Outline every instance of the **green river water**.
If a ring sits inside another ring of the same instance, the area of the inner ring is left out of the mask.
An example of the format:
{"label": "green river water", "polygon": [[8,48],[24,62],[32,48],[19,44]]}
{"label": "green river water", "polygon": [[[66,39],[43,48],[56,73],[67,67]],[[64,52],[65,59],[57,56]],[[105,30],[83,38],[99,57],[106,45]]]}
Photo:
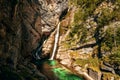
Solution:
{"label": "green river water", "polygon": [[[58,64],[60,63],[55,60],[47,60],[39,62],[40,64],[38,65],[43,67],[41,68],[43,72],[44,73],[46,73],[44,74],[49,76],[50,74],[50,77],[54,80],[85,80],[83,78],[75,74],[70,70],[64,67],[62,66],[64,65]],[[51,74],[52,75],[54,75],[58,78],[56,79],[52,78]],[[50,80],[51,80],[51,79],[50,78]]]}

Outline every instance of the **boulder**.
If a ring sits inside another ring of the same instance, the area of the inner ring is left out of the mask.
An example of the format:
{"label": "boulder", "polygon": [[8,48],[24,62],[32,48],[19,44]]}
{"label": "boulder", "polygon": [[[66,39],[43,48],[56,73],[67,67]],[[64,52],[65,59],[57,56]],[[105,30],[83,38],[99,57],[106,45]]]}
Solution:
{"label": "boulder", "polygon": [[90,68],[88,68],[88,75],[94,79],[95,80],[101,80],[102,73],[100,72],[98,72]]}
{"label": "boulder", "polygon": [[103,65],[99,68],[103,71],[108,72],[113,72],[111,73],[115,74],[114,68],[104,65]]}

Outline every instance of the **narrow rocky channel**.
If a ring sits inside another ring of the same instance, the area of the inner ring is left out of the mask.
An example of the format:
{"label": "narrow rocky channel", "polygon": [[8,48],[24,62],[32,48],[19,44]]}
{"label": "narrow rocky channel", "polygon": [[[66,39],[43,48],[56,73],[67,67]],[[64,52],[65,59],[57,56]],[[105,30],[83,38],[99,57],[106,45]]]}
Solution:
{"label": "narrow rocky channel", "polygon": [[55,40],[53,48],[53,51],[50,58],[48,59],[43,60],[45,59],[41,60],[40,59],[38,53],[41,49],[42,48],[42,44],[38,49],[38,51],[37,49],[35,54],[36,56],[37,62],[38,66],[37,64],[38,68],[40,65],[40,69],[42,73],[46,76],[48,76],[46,77],[50,80],[84,80],[82,76],[83,75],[79,75],[74,72],[73,72],[65,67],[56,60],[55,61],[55,57],[57,50],[57,49],[59,38],[60,24],[60,22],[59,22],[56,29],[55,30],[56,32],[54,40],[55,38]]}

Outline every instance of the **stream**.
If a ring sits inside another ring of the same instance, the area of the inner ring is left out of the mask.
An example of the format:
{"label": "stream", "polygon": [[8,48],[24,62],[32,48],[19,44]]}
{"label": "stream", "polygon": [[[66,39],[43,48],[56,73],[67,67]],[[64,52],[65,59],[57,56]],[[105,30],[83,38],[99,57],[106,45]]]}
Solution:
{"label": "stream", "polygon": [[41,73],[43,73],[46,77],[47,75],[48,80],[84,80],[82,76],[80,75],[78,75],[73,72],[65,67],[56,60],[54,59],[55,57],[58,44],[59,38],[60,24],[60,22],[59,22],[56,29],[55,40],[52,54],[50,58],[49,59],[45,59],[41,60],[38,55],[39,50],[40,52],[41,47],[39,47],[35,54],[37,57],[37,61],[35,62],[41,71]]}

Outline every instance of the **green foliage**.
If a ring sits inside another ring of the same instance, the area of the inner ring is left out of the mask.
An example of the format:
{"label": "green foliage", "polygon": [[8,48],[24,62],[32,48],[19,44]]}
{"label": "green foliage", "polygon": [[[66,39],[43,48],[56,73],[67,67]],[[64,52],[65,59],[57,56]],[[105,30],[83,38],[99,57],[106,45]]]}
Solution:
{"label": "green foliage", "polygon": [[80,28],[80,27],[81,26],[77,25],[75,26],[71,29],[70,36],[70,37],[74,37],[75,34],[78,33],[78,32]]}
{"label": "green foliage", "polygon": [[106,34],[103,42],[107,45],[106,46],[110,48],[111,50],[114,45],[113,43],[114,41],[114,35],[113,28],[109,28],[106,32]]}
{"label": "green foliage", "polygon": [[76,25],[72,28],[70,33],[69,36],[71,38],[73,39],[71,40],[76,39],[75,37],[77,37],[78,41],[81,43],[84,43],[86,41],[87,33],[87,29],[84,25],[83,27],[83,24],[79,25]]}
{"label": "green foliage", "polygon": [[120,26],[119,26],[116,31],[115,39],[116,41],[117,46],[119,46],[120,44]]}
{"label": "green foliage", "polygon": [[116,4],[120,5],[120,0],[114,0],[114,3],[118,3]]}
{"label": "green foliage", "polygon": [[[115,0],[117,1],[113,1],[115,2],[114,5],[116,6],[113,10],[112,12],[109,8],[107,8],[103,9],[100,17],[98,19],[97,17],[97,22],[100,27],[104,26],[115,20],[120,20],[120,14],[119,16],[120,8],[120,0]],[[115,5],[115,3],[116,3],[116,4]]]}
{"label": "green foliage", "polygon": [[74,23],[77,24],[78,24],[83,21],[81,20],[84,20],[85,18],[85,12],[81,9],[83,8],[79,8],[75,14],[74,17]]}
{"label": "green foliage", "polygon": [[106,1],[104,0],[70,0],[70,3],[75,4],[73,5],[84,7],[84,6],[87,7],[91,7],[89,6],[96,4],[94,5],[99,5],[102,1]]}
{"label": "green foliage", "polygon": [[103,61],[110,63],[112,65],[120,66],[120,45],[119,48],[112,52],[112,54],[110,54],[107,56],[103,57]]}
{"label": "green foliage", "polygon": [[[70,3],[76,6],[77,6],[78,10],[75,14],[74,21],[75,23],[79,24],[79,22],[84,21],[89,17],[92,15],[93,15],[93,13],[95,10],[99,5],[101,3],[106,0],[70,0]],[[101,16],[98,18],[97,19],[98,24],[99,26],[103,26],[110,23],[111,21],[115,19],[116,20],[120,20],[120,14],[119,16],[120,8],[120,0],[117,0],[113,1],[109,1],[116,5],[118,6],[113,10],[115,11],[110,12],[112,11],[108,8],[103,9],[102,12]]]}
{"label": "green foliage", "polygon": [[103,72],[102,80],[110,80],[110,78],[114,77],[114,80],[119,80],[120,78],[120,76],[118,75],[106,72]]}
{"label": "green foliage", "polygon": [[[94,18],[94,22],[98,23],[97,24],[97,27],[99,27],[98,31],[96,28],[96,33],[98,33],[96,38],[96,42],[98,38],[99,41],[102,41],[101,44],[102,45],[101,50],[104,52],[114,52],[115,48],[117,49],[120,44],[120,28],[114,27],[108,28],[106,32],[104,32],[103,27],[110,24],[111,22],[115,21],[120,20],[120,14],[119,16],[120,10],[120,0],[108,0],[110,1],[102,0],[70,0],[70,3],[75,6],[76,6],[77,10],[74,16],[74,27],[72,28],[70,33],[69,36],[71,39],[71,43],[75,42],[78,43],[82,43],[86,42],[86,38],[90,32],[91,31],[88,31],[84,25],[85,25],[86,21],[86,20],[90,20],[87,18],[91,17],[89,18],[93,17]],[[98,6],[103,2],[104,2],[106,3],[102,6]],[[94,14],[95,10],[97,12],[98,10],[98,14]],[[108,6],[109,3],[109,1],[112,6]],[[103,35],[105,34],[105,36]],[[102,40],[101,38],[102,36]],[[104,36],[104,39],[103,37]]]}
{"label": "green foliage", "polygon": [[84,27],[82,27],[80,33],[81,31],[81,37],[79,32],[79,34],[76,35],[78,35],[80,40],[78,41],[81,43],[87,42],[86,41],[87,33],[87,29]]}
{"label": "green foliage", "polygon": [[111,27],[107,29],[106,34],[104,38],[103,43],[105,43],[106,47],[108,47],[112,52],[112,48],[117,48],[120,44],[120,27],[116,28]]}
{"label": "green foliage", "polygon": [[87,19],[88,17],[92,15],[94,11],[101,2],[105,0],[71,0],[69,1],[78,7],[78,10],[75,14],[75,18],[74,16],[75,23],[79,23],[79,21],[83,21]]}
{"label": "green foliage", "polygon": [[101,16],[97,19],[97,22],[100,27],[102,27],[108,24],[112,21],[114,17],[114,13],[112,11],[111,13],[109,9],[103,9]]}
{"label": "green foliage", "polygon": [[116,20],[120,20],[120,14],[119,16],[120,10],[120,5],[119,8],[115,9],[113,13],[115,21]]}
{"label": "green foliage", "polygon": [[98,58],[89,58],[87,59],[78,59],[77,58],[76,63],[83,67],[87,64],[90,65],[87,67],[94,69],[95,71],[99,71],[99,62]]}
{"label": "green foliage", "polygon": [[108,61],[112,64],[116,65],[120,65],[120,50],[116,51],[113,55],[112,53],[109,57],[110,61]]}

